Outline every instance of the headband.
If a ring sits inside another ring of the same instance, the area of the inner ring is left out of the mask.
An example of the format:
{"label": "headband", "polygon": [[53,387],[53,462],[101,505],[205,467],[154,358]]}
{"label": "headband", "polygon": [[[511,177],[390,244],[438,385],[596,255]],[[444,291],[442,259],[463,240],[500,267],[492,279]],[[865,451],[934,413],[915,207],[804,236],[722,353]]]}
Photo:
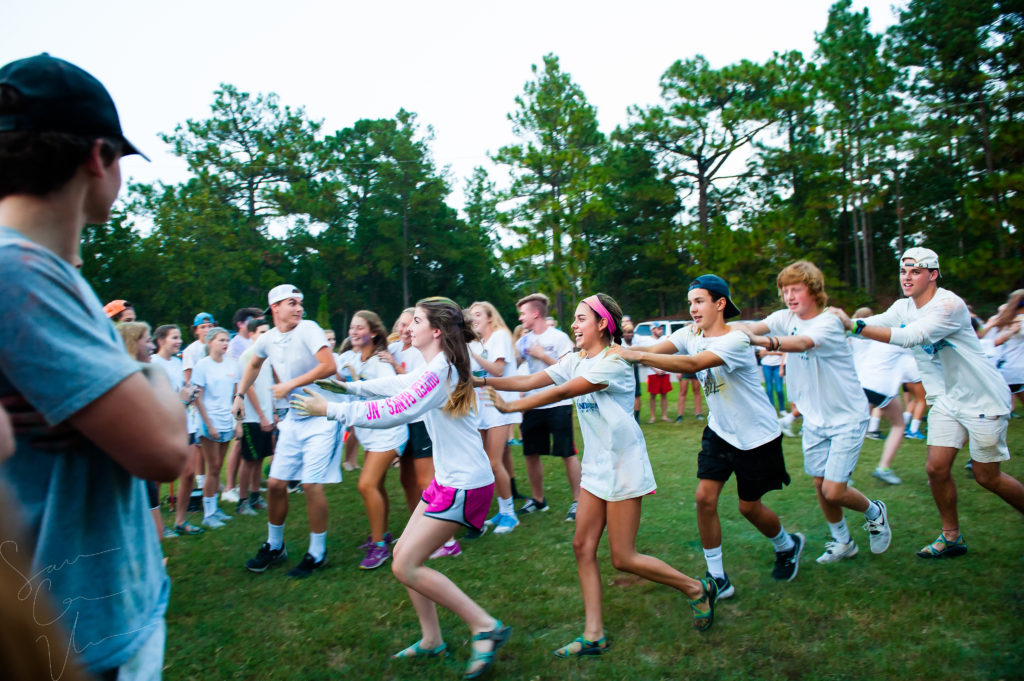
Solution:
{"label": "headband", "polygon": [[614,335],[616,331],[616,325],[612,316],[598,298],[596,294],[584,299],[583,302],[593,309],[600,317],[605,319],[607,323],[610,335]]}

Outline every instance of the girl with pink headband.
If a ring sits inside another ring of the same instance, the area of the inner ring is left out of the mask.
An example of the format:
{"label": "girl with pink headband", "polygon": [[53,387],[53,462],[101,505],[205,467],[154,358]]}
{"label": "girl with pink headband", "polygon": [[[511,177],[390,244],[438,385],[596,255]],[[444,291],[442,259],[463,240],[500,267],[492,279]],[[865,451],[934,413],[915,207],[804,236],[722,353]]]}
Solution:
{"label": "girl with pink headband", "polygon": [[[596,554],[599,542],[607,525],[612,563],[616,568],[673,587],[685,594],[694,617],[693,627],[704,632],[712,626],[718,589],[714,579],[696,580],[685,575],[655,557],[638,553],[635,544],[643,497],[657,489],[642,432],[632,415],[635,381],[630,363],[607,351],[611,343],[621,343],[621,310],[612,297],[599,293],[583,300],[577,307],[572,328],[579,353],[571,353],[543,371],[526,376],[477,379],[476,384],[485,386],[490,401],[502,413],[533,409],[568,398],[574,398],[584,443],[581,488],[573,547],[576,556],[585,609],[584,634],[553,653],[562,658],[603,654],[608,647],[602,620],[602,583]],[[553,385],[549,389],[506,403],[496,391],[526,391]]]}

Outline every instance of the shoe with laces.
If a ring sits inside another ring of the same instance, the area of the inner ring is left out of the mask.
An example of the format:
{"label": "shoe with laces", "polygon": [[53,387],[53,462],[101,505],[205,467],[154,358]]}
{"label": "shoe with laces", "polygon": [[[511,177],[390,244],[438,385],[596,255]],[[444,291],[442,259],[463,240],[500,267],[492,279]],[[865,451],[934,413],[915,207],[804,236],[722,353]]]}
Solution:
{"label": "shoe with laces", "polygon": [[867,520],[862,527],[869,532],[869,541],[871,552],[877,554],[883,553],[888,549],[891,542],[891,528],[887,516],[887,507],[885,503],[880,500],[873,500],[881,509],[880,515],[874,520]]}
{"label": "shoe with laces", "polygon": [[872,476],[890,485],[898,485],[902,483],[902,480],[893,472],[891,468],[877,468],[872,472]]}
{"label": "shoe with laces", "polygon": [[820,564],[827,564],[836,563],[848,558],[852,558],[858,554],[859,550],[855,542],[851,538],[850,542],[843,544],[832,539],[826,542],[824,553],[815,560]]}
{"label": "shoe with laces", "polygon": [[255,557],[248,560],[245,565],[246,569],[252,572],[261,573],[265,571],[269,568],[284,562],[287,558],[287,552],[284,544],[278,549],[271,549],[269,542],[263,542]]}
{"label": "shoe with laces", "polygon": [[484,526],[491,527],[496,526],[502,514],[499,512],[490,518],[484,521]]}
{"label": "shoe with laces", "polygon": [[288,577],[299,579],[309,577],[316,570],[323,568],[327,562],[327,555],[326,550],[323,556],[318,562],[309,552],[305,553],[301,562],[286,573]]}
{"label": "shoe with laces", "polygon": [[884,434],[879,430],[875,430],[873,431],[868,431],[866,434],[866,438],[876,440],[881,440],[885,438]]}
{"label": "shoe with laces", "polygon": [[391,550],[386,546],[381,546],[377,544],[372,544],[366,551],[366,555],[359,565],[360,569],[369,570],[377,568],[384,564],[391,556]]}
{"label": "shoe with laces", "polygon": [[499,514],[497,517],[498,519],[493,534],[500,535],[511,533],[519,524],[518,518],[510,514]]}
{"label": "shoe with laces", "polygon": [[462,552],[458,542],[454,542],[450,545],[443,545],[433,552],[428,559],[432,559],[444,557],[455,557],[461,555]]}
{"label": "shoe with laces", "polygon": [[223,492],[221,496],[222,500],[229,503],[238,503],[240,499],[239,494],[239,487],[234,487]]}
{"label": "shoe with laces", "polygon": [[[393,545],[396,541],[391,532],[388,531],[383,534],[382,540],[388,545]],[[367,540],[357,547],[365,551],[376,543],[372,540],[372,536],[368,535]]]}
{"label": "shoe with laces", "polygon": [[926,436],[919,431],[913,431],[908,429],[905,434],[905,439],[920,440],[926,440]]}
{"label": "shoe with laces", "polygon": [[794,543],[793,548],[785,551],[776,551],[776,557],[775,564],[772,571],[772,577],[778,581],[792,581],[798,573],[799,561],[801,554],[805,544],[805,539],[803,534],[798,532],[789,534]]}
{"label": "shoe with laces", "polygon": [[218,516],[216,514],[204,517],[200,524],[209,529],[218,529],[223,527],[227,524],[220,520]]}
{"label": "shoe with laces", "polygon": [[710,572],[706,571],[705,579],[714,581],[718,588],[717,600],[731,598],[735,593],[735,589],[728,577],[727,573],[724,577],[720,578],[712,576]]}
{"label": "shoe with laces", "polygon": [[230,521],[234,517],[227,515],[224,511],[219,508],[218,507],[214,514],[214,518],[215,517],[222,522]]}
{"label": "shoe with laces", "polygon": [[565,517],[565,522],[575,522],[578,504],[575,500],[570,506]]}
{"label": "shoe with laces", "polygon": [[545,512],[549,510],[549,507],[545,499],[538,501],[531,498],[519,509],[517,510],[517,514],[526,515],[541,512]]}
{"label": "shoe with laces", "polygon": [[238,502],[236,509],[236,514],[246,516],[255,516],[259,514],[252,508],[250,503],[248,499],[242,501]]}
{"label": "shoe with laces", "polygon": [[255,500],[250,499],[250,504],[251,508],[258,511],[267,509],[267,505],[265,501],[262,496],[258,496]]}

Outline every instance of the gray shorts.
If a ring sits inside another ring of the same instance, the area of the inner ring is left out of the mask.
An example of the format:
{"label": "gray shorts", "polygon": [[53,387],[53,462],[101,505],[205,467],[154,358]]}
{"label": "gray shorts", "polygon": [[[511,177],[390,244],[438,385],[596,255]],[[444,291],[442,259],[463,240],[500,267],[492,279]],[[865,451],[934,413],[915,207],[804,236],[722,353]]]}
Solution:
{"label": "gray shorts", "polygon": [[850,478],[857,463],[867,430],[868,420],[866,415],[864,420],[858,423],[826,428],[816,426],[805,421],[802,431],[802,443],[804,455],[805,472],[814,477],[821,477],[832,482],[847,483]]}

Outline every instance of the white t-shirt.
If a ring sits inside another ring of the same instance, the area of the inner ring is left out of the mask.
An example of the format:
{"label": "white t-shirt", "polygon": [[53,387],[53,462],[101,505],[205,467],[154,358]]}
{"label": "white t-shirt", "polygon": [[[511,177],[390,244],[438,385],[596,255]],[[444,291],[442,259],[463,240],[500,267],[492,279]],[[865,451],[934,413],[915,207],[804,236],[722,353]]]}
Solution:
{"label": "white t-shirt", "polygon": [[179,392],[183,389],[185,382],[181,359],[175,356],[165,359],[160,354],[153,354],[150,359],[151,363],[160,367],[165,373],[174,391]]}
{"label": "white t-shirt", "polygon": [[764,320],[773,336],[808,336],[815,346],[801,353],[787,352],[786,369],[786,383],[789,400],[796,404],[805,421],[821,430],[861,423],[869,418],[869,408],[858,377],[844,327],[837,316],[829,312],[823,312],[808,320],[801,319],[792,311],[787,309],[774,312]]}
{"label": "white t-shirt", "polygon": [[240,334],[236,334],[233,338],[230,339],[228,349],[226,355],[232,359],[239,360],[243,354],[252,344],[251,338],[244,337]]}
{"label": "white t-shirt", "polygon": [[899,395],[903,375],[903,363],[906,356],[903,348],[886,343],[881,343],[855,336],[848,336],[858,377],[862,387],[888,397]]}
{"label": "white t-shirt", "polygon": [[198,361],[192,372],[192,384],[202,389],[201,399],[210,423],[223,436],[233,431],[235,420],[231,412],[233,396],[240,377],[237,362],[229,358],[225,355],[219,363],[208,356]]}
{"label": "white t-shirt", "polygon": [[951,415],[967,417],[993,417],[1009,414],[1011,410],[1011,396],[1005,380],[987,359],[970,321],[970,315],[963,300],[947,289],[938,288],[931,300],[919,309],[910,297],[896,301],[886,312],[865,319],[867,325],[892,327],[891,343],[912,349],[920,371],[928,402],[939,405]]}
{"label": "white t-shirt", "polygon": [[607,385],[605,389],[574,398],[584,445],[582,464],[581,487],[605,501],[618,501],[648,494],[657,488],[641,428],[632,415],[635,385],[632,367],[622,358],[608,355],[603,351],[594,358],[586,358],[584,353],[572,353],[563,357],[556,365],[547,368],[546,372],[557,386],[581,376],[591,383]]}
{"label": "white t-shirt", "polygon": [[770,367],[775,366],[781,366],[783,358],[782,355],[774,354],[765,354],[761,359],[761,365]]}
{"label": "white t-shirt", "polygon": [[[268,359],[280,382],[287,382],[312,370],[319,364],[316,354],[321,348],[329,347],[324,331],[312,320],[302,320],[289,332],[283,333],[275,327],[263,334],[252,346],[253,351],[256,356]],[[312,384],[295,388],[289,395],[299,393],[306,388],[325,395],[330,394]],[[290,418],[304,418],[291,413]]]}
{"label": "white t-shirt", "polygon": [[183,371],[187,371],[193,369],[199,360],[206,356],[206,351],[205,344],[199,339],[188,345],[182,353],[182,367]]}
{"label": "white t-shirt", "polygon": [[371,402],[335,401],[332,394],[328,396],[327,416],[340,422],[342,427],[390,428],[422,418],[433,445],[433,461],[436,479],[439,484],[460,489],[474,489],[493,483],[494,477],[478,431],[479,417],[476,409],[463,417],[454,417],[442,411],[458,381],[458,373],[441,351],[434,359],[413,372],[401,375],[351,383],[348,388],[353,394],[375,398]]}
{"label": "white t-shirt", "polygon": [[[400,448],[408,439],[408,427],[404,423],[395,427],[386,429],[355,427],[353,432],[365,451],[382,452]],[[352,381],[364,381],[397,376],[393,366],[373,354],[364,362],[361,357],[361,351],[354,350],[343,353],[342,359],[349,370],[354,372]],[[369,398],[354,398],[365,402]]]}
{"label": "white t-shirt", "polygon": [[696,372],[710,410],[708,425],[721,438],[738,449],[747,450],[756,448],[781,436],[776,411],[769,401],[761,383],[762,376],[746,335],[739,331],[731,331],[721,336],[706,338],[694,323],[678,330],[669,337],[678,351],[692,356],[704,351],[710,351],[722,360],[725,364]]}
{"label": "white t-shirt", "polygon": [[[273,374],[269,362],[264,362],[252,386],[257,398],[260,409],[263,415],[269,422],[273,423],[274,401],[272,390],[273,382]],[[244,398],[245,411],[244,422],[249,423],[260,423],[260,418],[247,394]],[[253,355],[251,344],[241,355],[239,365],[239,379],[243,371],[244,367],[248,365]]]}
{"label": "white t-shirt", "polygon": [[[998,363],[999,370],[1007,384],[1019,384],[1024,383],[1024,317],[1018,315],[1017,320],[1021,324],[1021,328],[998,348],[1000,352]],[[1007,330],[993,329],[985,336],[994,340]]]}
{"label": "white t-shirt", "polygon": [[[573,350],[573,343],[565,333],[553,327],[548,327],[542,334],[536,334],[532,332],[525,333],[516,344],[516,348],[524,358],[524,364],[528,366],[528,374],[538,373],[547,369],[549,365],[539,359],[529,355],[528,350],[532,345],[540,345],[549,357],[556,360]],[[545,409],[561,406],[571,405],[573,401],[568,399],[538,408]],[[539,391],[532,390],[523,393],[524,397]]]}
{"label": "white t-shirt", "polygon": [[[489,361],[505,360],[503,372],[499,377],[508,377],[516,375],[516,363],[515,352],[510,333],[503,329],[495,329],[486,343],[475,341],[469,344],[470,351]],[[503,414],[486,401],[484,388],[477,388],[477,397],[481,415],[481,430],[508,424],[521,423],[522,415],[518,412]],[[471,371],[475,377],[496,376],[485,371],[471,354]],[[519,393],[512,391],[498,391],[499,395],[506,401],[518,399]]]}

